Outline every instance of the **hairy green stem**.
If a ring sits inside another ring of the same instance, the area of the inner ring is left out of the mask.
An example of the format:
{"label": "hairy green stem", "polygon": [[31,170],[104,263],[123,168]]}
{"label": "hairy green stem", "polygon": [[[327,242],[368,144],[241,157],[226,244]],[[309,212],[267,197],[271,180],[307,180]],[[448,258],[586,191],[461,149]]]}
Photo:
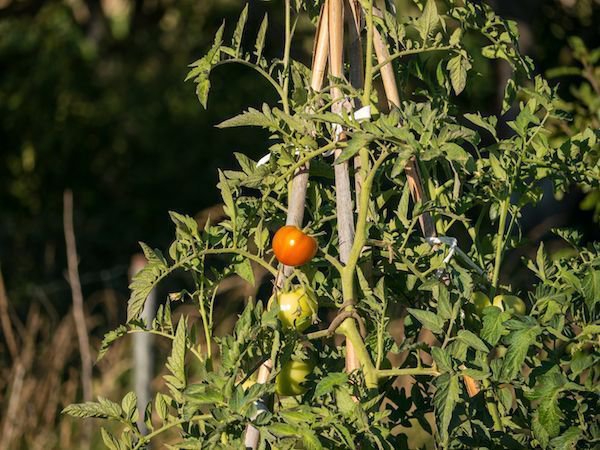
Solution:
{"label": "hairy green stem", "polygon": [[369,388],[377,388],[378,382],[377,371],[371,360],[370,356],[363,340],[356,326],[355,320],[352,318],[347,318],[342,324],[339,329],[353,345],[355,351],[364,373],[366,385]]}
{"label": "hairy green stem", "polygon": [[374,34],[373,11],[373,0],[369,0],[368,3],[366,14],[367,41],[366,46],[365,73],[364,91],[363,93],[362,104],[365,106],[370,105],[370,99],[372,87],[374,71],[373,64],[373,38]]}

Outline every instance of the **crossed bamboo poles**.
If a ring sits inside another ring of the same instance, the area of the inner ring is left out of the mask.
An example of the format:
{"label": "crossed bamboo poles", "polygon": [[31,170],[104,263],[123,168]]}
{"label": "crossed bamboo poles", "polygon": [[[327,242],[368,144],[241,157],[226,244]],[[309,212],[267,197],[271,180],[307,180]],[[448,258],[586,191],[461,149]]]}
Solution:
{"label": "crossed bamboo poles", "polygon": [[[362,41],[362,8],[358,0],[326,0],[321,8],[316,30],[313,52],[311,87],[315,91],[321,91],[329,61],[329,74],[336,78],[344,79],[344,22],[350,36],[347,51],[349,66],[349,80],[354,88],[361,89],[364,83]],[[334,166],[340,261],[344,265],[348,260],[354,239],[354,215],[348,161]],[[396,80],[387,45],[376,27],[373,27],[372,43],[378,63],[386,99],[390,109],[400,108],[401,104]],[[289,198],[286,224],[302,228],[309,173],[309,162],[295,171]],[[413,202],[425,202],[427,198],[417,160],[413,157],[406,164],[405,171]],[[419,215],[419,224],[424,238],[433,238],[437,236],[434,219],[427,211]],[[360,364],[351,341],[346,338],[346,370],[350,372],[359,368]],[[245,448],[254,450],[258,447],[259,431],[249,424],[246,431]],[[334,100],[332,112],[341,113],[342,109],[349,106],[345,101],[339,88],[332,86],[332,96]],[[257,382],[263,384],[267,382],[272,369],[272,361],[268,360],[262,364],[258,372]],[[356,156],[353,162],[355,169],[355,195],[358,199],[363,181],[360,176],[360,157]],[[285,280],[293,272],[293,268],[284,266],[277,277],[274,289],[282,288]],[[468,376],[463,377],[468,394],[473,397],[480,389],[476,381]],[[376,0],[372,13],[382,18],[386,0]],[[433,336],[429,330],[424,330],[419,337],[420,340],[430,340]],[[343,132],[334,139],[345,140]],[[342,150],[335,150],[336,158]]]}

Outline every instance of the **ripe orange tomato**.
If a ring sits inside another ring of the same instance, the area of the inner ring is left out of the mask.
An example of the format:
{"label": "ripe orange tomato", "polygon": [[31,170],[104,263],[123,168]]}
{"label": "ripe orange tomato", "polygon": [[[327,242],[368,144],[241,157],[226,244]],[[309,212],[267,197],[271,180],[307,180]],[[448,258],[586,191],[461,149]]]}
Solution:
{"label": "ripe orange tomato", "polygon": [[280,228],[275,234],[272,241],[272,247],[275,255],[279,262],[288,266],[300,266],[310,261],[315,255],[317,251],[317,242],[313,237],[309,236],[297,227],[291,225],[287,225]]}
{"label": "ripe orange tomato", "polygon": [[275,392],[280,396],[293,396],[300,395],[306,392],[306,388],[302,386],[302,383],[306,381],[307,376],[312,372],[315,366],[315,362],[309,359],[302,361],[296,361],[292,360],[283,365],[280,372],[276,377],[275,386]]}
{"label": "ripe orange tomato", "polygon": [[281,292],[277,293],[276,298],[280,309],[278,316],[285,330],[295,329],[301,332],[310,326],[317,311],[318,303],[312,291],[308,291],[301,286],[289,292]]}

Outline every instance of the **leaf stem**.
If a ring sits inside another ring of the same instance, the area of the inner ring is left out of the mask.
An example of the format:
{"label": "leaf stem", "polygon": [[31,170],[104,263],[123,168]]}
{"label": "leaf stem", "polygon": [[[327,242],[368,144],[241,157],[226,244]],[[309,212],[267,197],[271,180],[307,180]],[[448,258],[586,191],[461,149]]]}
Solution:
{"label": "leaf stem", "polygon": [[160,428],[142,437],[133,448],[132,450],[136,450],[148,442],[154,437],[175,426],[181,425],[187,422],[196,421],[203,421],[212,417],[212,415],[208,414],[194,416],[190,419],[181,419],[177,421],[167,424]]}
{"label": "leaf stem", "polygon": [[395,60],[402,57],[411,55],[415,54],[424,53],[435,51],[440,51],[449,50],[453,48],[452,46],[441,46],[439,47],[434,47],[417,49],[405,50],[397,52],[393,54],[389,57],[373,67],[373,75],[375,75],[381,68]]}
{"label": "leaf stem", "polygon": [[496,293],[499,279],[500,268],[502,260],[503,249],[505,244],[505,234],[506,222],[510,200],[510,193],[508,193],[500,206],[500,214],[499,221],[496,244],[496,248],[494,264],[494,268],[490,293],[490,298],[493,299]]}
{"label": "leaf stem", "polygon": [[[137,328],[128,330],[127,329],[127,334],[140,333],[144,332],[156,335],[167,338],[174,341],[174,336],[164,332],[158,330],[150,329]],[[186,345],[187,349],[191,351],[200,361],[205,361],[201,354],[197,352],[194,348]]]}
{"label": "leaf stem", "polygon": [[397,368],[391,369],[382,369],[377,371],[377,376],[380,378],[385,378],[397,376],[416,376],[420,375],[439,376],[440,372],[434,368],[403,368],[405,369]]}

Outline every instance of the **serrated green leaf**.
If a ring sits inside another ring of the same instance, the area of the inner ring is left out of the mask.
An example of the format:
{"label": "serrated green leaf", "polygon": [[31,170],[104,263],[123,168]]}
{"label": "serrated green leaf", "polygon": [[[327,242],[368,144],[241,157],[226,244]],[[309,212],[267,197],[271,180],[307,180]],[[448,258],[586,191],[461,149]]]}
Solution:
{"label": "serrated green leaf", "polygon": [[97,358],[97,362],[101,360],[104,356],[110,347],[112,343],[121,337],[127,334],[127,327],[121,324],[119,327],[105,334]]}
{"label": "serrated green leaf", "polygon": [[491,306],[484,309],[483,326],[481,333],[481,337],[491,345],[495,346],[504,335],[509,332],[503,324],[510,318],[510,313],[503,311],[496,307]]}
{"label": "serrated green leaf", "polygon": [[423,310],[420,310],[412,308],[408,308],[407,311],[417,319],[424,327],[437,334],[442,333],[444,321],[438,316],[432,312]]}
{"label": "serrated green leaf", "polygon": [[596,303],[600,301],[600,270],[590,270],[585,276],[582,282],[582,290],[584,297],[585,302],[589,309],[593,310],[596,304]]}
{"label": "serrated green leaf", "polygon": [[471,64],[466,57],[461,55],[457,55],[448,61],[447,68],[450,75],[450,79],[451,83],[456,95],[459,95],[464,89],[466,85],[467,77],[467,71],[471,68]]}
{"label": "serrated green leaf", "polygon": [[264,17],[259,28],[255,44],[255,54],[257,58],[257,63],[259,62],[262,56],[262,52],[263,52],[266,33],[268,26],[268,15],[265,13]]}
{"label": "serrated green leaf", "polygon": [[577,450],[578,448],[577,444],[581,438],[582,432],[581,428],[573,426],[566,430],[563,434],[554,438],[550,442],[550,446],[555,450]]}
{"label": "serrated green leaf", "polygon": [[103,442],[109,450],[121,450],[122,448],[117,438],[114,436],[103,427],[101,427],[101,435]]}
{"label": "serrated green leaf", "polygon": [[235,50],[235,57],[239,57],[240,53],[242,37],[243,37],[244,30],[248,15],[248,4],[246,4],[239,17],[233,36],[232,42],[232,46]]}
{"label": "serrated green leaf", "polygon": [[128,392],[122,400],[121,403],[121,407],[123,411],[124,416],[128,421],[132,422],[136,422],[138,413],[137,408],[137,395],[133,392]]}
{"label": "serrated green leaf", "polygon": [[435,410],[436,421],[439,435],[443,442],[447,444],[449,437],[449,428],[454,410],[460,398],[460,389],[459,376],[456,374],[445,373],[435,378],[433,383],[436,388],[433,398],[433,403]]}
{"label": "serrated green leaf", "polygon": [[439,22],[439,17],[435,0],[428,0],[424,8],[421,17],[417,21],[415,25],[423,41],[426,41],[428,37],[433,31]]}
{"label": "serrated green leaf", "polygon": [[346,147],[342,151],[335,161],[335,164],[339,164],[344,162],[350,159],[356,155],[361,149],[366,147],[373,139],[373,137],[367,134],[355,133],[352,137],[347,143]]}
{"label": "serrated green leaf", "polygon": [[537,407],[539,424],[550,438],[558,435],[560,431],[560,421],[562,417],[558,402],[560,394],[567,380],[556,365],[553,369],[540,376],[532,390],[526,393],[527,398],[531,400],[536,400],[539,402]]}
{"label": "serrated green leaf", "polygon": [[463,117],[468,120],[475,125],[479,126],[487,131],[497,140],[497,134],[496,130],[497,118],[493,116],[486,117],[482,117],[480,113],[475,114],[467,113]]}
{"label": "serrated green leaf", "polygon": [[500,379],[508,381],[513,380],[520,371],[527,355],[529,347],[535,343],[537,338],[541,331],[540,326],[528,326],[511,332],[506,339],[509,344],[508,350],[504,359],[500,375]]}
{"label": "serrated green leaf", "polygon": [[457,339],[475,350],[480,351],[485,353],[490,352],[488,348],[485,344],[480,338],[470,331],[466,330],[460,330],[457,335]]}
{"label": "serrated green leaf", "polygon": [[255,285],[255,280],[253,268],[251,263],[249,259],[242,257],[240,261],[235,263],[234,268],[235,273],[243,279],[253,286]]}
{"label": "serrated green leaf", "polygon": [[176,398],[181,397],[172,391],[183,391],[186,386],[185,364],[186,344],[187,329],[186,328],[186,320],[182,317],[178,323],[174,339],[173,340],[171,354],[168,358],[166,366],[172,375],[171,377],[167,376],[165,378],[168,382],[171,392]]}
{"label": "serrated green leaf", "polygon": [[119,404],[113,402],[105,398],[99,397],[97,402],[88,402],[76,404],[72,404],[63,409],[62,413],[64,413],[74,417],[85,418],[99,418],[120,420],[122,414],[122,410]]}
{"label": "serrated green leaf", "polygon": [[270,116],[253,108],[249,108],[247,111],[224,121],[215,126],[218,128],[226,128],[248,126],[254,126],[266,128],[276,127],[276,124]]}
{"label": "serrated green leaf", "polygon": [[330,393],[337,387],[345,384],[348,380],[348,374],[339,372],[334,373],[330,373],[319,381],[316,387],[315,392],[313,397],[317,398]]}
{"label": "serrated green leaf", "polygon": [[453,372],[453,366],[451,357],[448,351],[444,350],[439,347],[431,347],[431,355],[435,362],[438,370],[443,373],[446,372]]}

